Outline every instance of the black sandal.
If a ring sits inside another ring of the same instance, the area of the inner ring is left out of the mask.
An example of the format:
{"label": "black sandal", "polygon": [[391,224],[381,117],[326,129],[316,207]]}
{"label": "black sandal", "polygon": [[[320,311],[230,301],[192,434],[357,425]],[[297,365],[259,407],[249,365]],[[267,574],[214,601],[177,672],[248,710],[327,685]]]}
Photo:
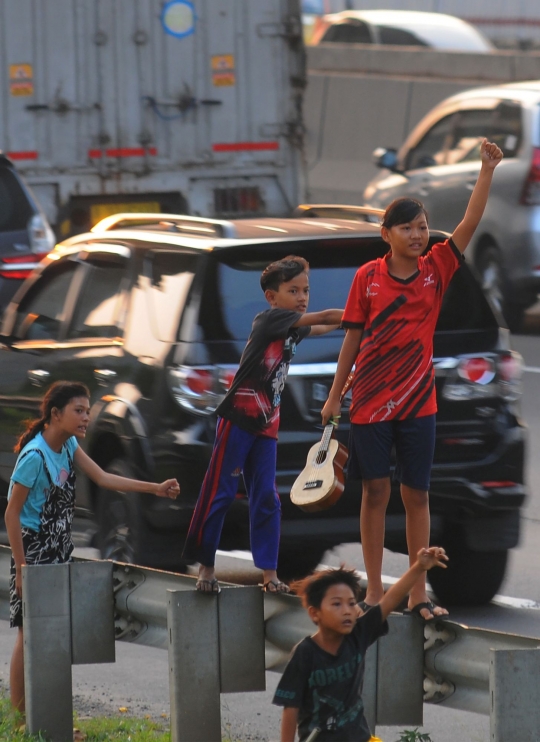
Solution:
{"label": "black sandal", "polygon": [[358,605],[362,611],[363,614],[367,613],[371,608],[375,607],[375,606],[368,604],[364,601],[359,601]]}
{"label": "black sandal", "polygon": [[[405,609],[403,612],[404,615],[412,615],[416,616],[425,623],[427,623],[437,619],[446,619],[449,614],[448,613],[440,615],[435,614],[435,608],[439,607],[430,600],[416,604],[412,609]],[[427,618],[423,616],[421,612],[423,609],[427,609],[430,613],[430,617]]]}

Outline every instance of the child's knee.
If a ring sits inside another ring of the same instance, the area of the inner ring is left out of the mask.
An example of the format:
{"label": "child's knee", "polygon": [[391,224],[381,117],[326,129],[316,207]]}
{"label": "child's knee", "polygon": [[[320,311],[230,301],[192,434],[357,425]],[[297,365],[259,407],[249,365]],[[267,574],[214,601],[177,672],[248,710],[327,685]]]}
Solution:
{"label": "child's knee", "polygon": [[387,501],[390,495],[390,482],[388,478],[364,480],[362,493],[363,501],[370,505],[376,505]]}
{"label": "child's knee", "polygon": [[420,489],[413,488],[402,484],[401,491],[402,498],[405,508],[425,509],[429,509],[429,500],[428,491]]}

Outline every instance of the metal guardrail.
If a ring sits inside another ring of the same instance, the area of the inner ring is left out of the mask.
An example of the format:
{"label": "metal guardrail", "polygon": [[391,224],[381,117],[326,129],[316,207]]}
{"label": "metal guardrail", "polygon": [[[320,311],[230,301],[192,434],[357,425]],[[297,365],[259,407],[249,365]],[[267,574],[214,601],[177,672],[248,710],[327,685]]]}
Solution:
{"label": "metal guardrail", "polygon": [[[497,652],[513,652],[514,672],[513,684],[519,686],[522,692],[533,685],[532,679],[523,674],[520,682],[515,670],[520,668],[520,650],[536,650],[540,658],[540,641],[533,638],[476,628],[471,628],[449,621],[438,620],[424,628],[424,702],[440,704],[457,709],[493,714],[492,694],[495,683],[493,676],[494,656]],[[127,641],[164,649],[168,649],[167,620],[167,591],[193,591],[195,578],[116,562],[112,564],[115,601],[115,640]],[[292,649],[300,640],[313,631],[313,625],[295,596],[264,594],[265,647],[266,669],[282,672]],[[8,618],[10,549],[0,546],[0,618]],[[409,648],[405,642],[398,649],[404,652],[417,653],[412,642]],[[403,657],[398,664],[407,664]]]}

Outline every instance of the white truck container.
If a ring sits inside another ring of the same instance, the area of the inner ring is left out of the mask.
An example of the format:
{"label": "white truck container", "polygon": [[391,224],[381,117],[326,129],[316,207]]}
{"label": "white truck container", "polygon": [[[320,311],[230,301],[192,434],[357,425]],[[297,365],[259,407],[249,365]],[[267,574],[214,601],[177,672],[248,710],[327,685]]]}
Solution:
{"label": "white truck container", "polygon": [[218,217],[288,214],[304,197],[302,144],[303,140],[302,100],[306,77],[299,0],[40,0],[0,0],[0,72],[5,82],[0,99],[0,147],[14,161],[38,197],[51,223],[56,225],[61,236],[86,230],[102,217],[118,211],[166,211]]}

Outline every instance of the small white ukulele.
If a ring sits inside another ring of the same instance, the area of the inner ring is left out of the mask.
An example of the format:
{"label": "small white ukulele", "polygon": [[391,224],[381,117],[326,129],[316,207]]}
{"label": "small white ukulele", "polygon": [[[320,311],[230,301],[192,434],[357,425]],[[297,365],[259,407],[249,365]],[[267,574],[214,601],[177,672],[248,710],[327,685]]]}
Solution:
{"label": "small white ukulele", "polygon": [[[321,441],[311,447],[307,457],[307,464],[295,481],[292,487],[290,497],[292,502],[306,512],[314,512],[328,509],[337,502],[344,490],[345,482],[344,467],[348,457],[348,448],[333,437],[337,421],[331,421],[325,426]],[[340,397],[341,401],[350,387],[353,379],[353,373],[350,373]]]}

